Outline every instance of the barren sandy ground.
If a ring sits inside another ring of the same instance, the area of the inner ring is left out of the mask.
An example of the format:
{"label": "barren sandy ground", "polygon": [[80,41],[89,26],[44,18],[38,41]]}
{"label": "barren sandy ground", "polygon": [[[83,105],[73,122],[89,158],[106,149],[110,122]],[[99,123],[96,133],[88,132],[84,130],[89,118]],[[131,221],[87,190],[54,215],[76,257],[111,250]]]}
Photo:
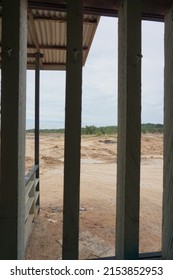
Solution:
{"label": "barren sandy ground", "polygon": [[[115,240],[116,180],[116,173],[117,139],[112,136],[101,136],[97,137],[87,136],[82,136],[81,182],[80,222],[80,259],[88,259],[115,255]],[[63,166],[64,140],[63,135],[55,134],[41,134],[40,152],[41,164],[40,170],[41,174],[41,207],[39,216],[35,221],[29,244],[26,253],[26,259],[61,259],[62,243],[62,235],[63,181]],[[142,139],[141,176],[140,234],[140,252],[148,252],[161,250],[161,225],[162,177],[163,155],[162,146],[162,135],[143,134]],[[27,134],[27,153],[26,161],[27,170],[32,165],[33,159],[33,134]]]}

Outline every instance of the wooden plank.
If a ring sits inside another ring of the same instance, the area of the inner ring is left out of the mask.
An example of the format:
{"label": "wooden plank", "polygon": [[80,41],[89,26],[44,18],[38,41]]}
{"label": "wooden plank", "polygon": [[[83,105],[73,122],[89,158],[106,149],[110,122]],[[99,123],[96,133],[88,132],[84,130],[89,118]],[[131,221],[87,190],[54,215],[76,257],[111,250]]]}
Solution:
{"label": "wooden plank", "polygon": [[34,180],[33,180],[29,182],[25,188],[25,201],[28,197],[30,192],[31,192],[32,188],[34,188]]}
{"label": "wooden plank", "polygon": [[63,251],[62,255],[63,259],[78,259],[79,219],[79,207],[80,185],[80,157],[81,135],[81,108],[82,100],[81,102],[82,88],[82,51],[83,17],[83,1],[79,0],[75,1],[69,0],[67,7],[67,59],[66,82],[66,100],[65,123],[65,152],[64,175],[64,201],[63,224]]}
{"label": "wooden plank", "polygon": [[34,214],[29,214],[29,215],[26,221],[25,226],[25,248],[26,248],[29,236],[32,230],[32,226],[34,218]]}
{"label": "wooden plank", "polygon": [[26,184],[30,181],[33,176],[34,179],[35,175],[35,174],[39,167],[39,165],[33,165],[30,171],[26,174],[25,179],[25,184]]}
{"label": "wooden plank", "polygon": [[172,8],[167,14],[165,18],[165,59],[164,82],[164,163],[163,186],[163,220],[162,243],[162,259],[168,259],[172,260],[173,258],[173,197],[173,144],[172,146],[173,140],[173,109],[172,111],[173,105],[173,80],[172,76],[173,70],[173,29],[172,12]]}
{"label": "wooden plank", "polygon": [[119,10],[118,61],[118,140],[117,163],[117,188],[116,231],[116,259],[138,259],[139,235],[139,201],[140,179],[140,150],[141,128],[141,1],[137,0],[133,1],[126,0],[121,3]]}
{"label": "wooden plank", "polygon": [[[105,16],[109,16],[113,17],[117,16],[117,14],[121,0],[108,0],[94,1],[84,0],[84,13],[94,15]],[[172,2],[169,0],[158,0],[160,1],[152,0],[148,1],[144,0],[143,3],[142,12],[143,10],[143,18],[148,20],[159,21],[163,21],[165,12],[171,7]],[[39,1],[29,1],[29,6],[30,8],[45,9],[45,8],[53,10],[57,11],[57,9],[62,12],[66,12],[66,8],[65,1],[50,0],[43,3]]]}
{"label": "wooden plank", "polygon": [[37,186],[39,182],[39,181],[38,177],[37,180],[36,178],[34,183],[35,187],[35,191],[37,188]]}
{"label": "wooden plank", "polygon": [[34,197],[36,205],[38,205],[37,202],[39,198],[40,194],[40,192],[38,191],[35,192],[35,197]]}
{"label": "wooden plank", "polygon": [[30,213],[31,215],[34,211],[31,210],[31,209],[35,200],[34,197],[28,197],[28,198],[25,203],[25,222],[28,217]]}

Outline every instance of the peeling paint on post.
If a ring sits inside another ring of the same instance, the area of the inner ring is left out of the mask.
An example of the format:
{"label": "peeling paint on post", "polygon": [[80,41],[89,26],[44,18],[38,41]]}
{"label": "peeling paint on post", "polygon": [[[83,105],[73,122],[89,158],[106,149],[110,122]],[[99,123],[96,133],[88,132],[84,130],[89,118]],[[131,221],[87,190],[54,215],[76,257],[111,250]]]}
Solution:
{"label": "peeling paint on post", "polygon": [[83,27],[83,1],[79,0],[74,1],[70,0],[67,3],[67,58],[66,81],[66,91],[65,126],[65,152],[64,175],[64,201],[63,224],[63,259],[78,259],[79,233],[79,210],[80,188],[80,158],[81,136],[81,115],[82,93],[82,49]]}
{"label": "peeling paint on post", "polygon": [[123,0],[119,8],[119,25],[118,46],[119,50],[118,55],[118,143],[117,166],[117,186],[116,235],[116,259],[138,259],[139,233],[139,205],[140,183],[140,151],[141,129],[141,1],[137,0],[133,1]]}
{"label": "peeling paint on post", "polygon": [[172,49],[173,43],[173,7],[169,11],[165,17],[165,55],[164,90],[164,160],[163,183],[163,221],[162,244],[162,259],[173,260],[173,80],[172,76],[173,72],[173,47]]}

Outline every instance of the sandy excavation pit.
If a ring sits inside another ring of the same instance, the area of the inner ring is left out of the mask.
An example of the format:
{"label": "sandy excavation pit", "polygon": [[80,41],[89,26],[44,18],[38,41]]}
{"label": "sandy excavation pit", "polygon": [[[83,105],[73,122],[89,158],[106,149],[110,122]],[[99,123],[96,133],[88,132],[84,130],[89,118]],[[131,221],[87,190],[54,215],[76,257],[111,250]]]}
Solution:
{"label": "sandy excavation pit", "polygon": [[[80,259],[88,259],[100,257],[113,256],[115,253],[115,235],[116,185],[116,156],[117,140],[115,136],[82,136],[81,185],[80,220]],[[40,170],[41,174],[40,178],[41,192],[41,207],[39,216],[36,220],[26,253],[26,259],[61,259],[62,243],[62,234],[63,168],[64,140],[63,135],[57,134],[41,134],[40,139],[40,157],[41,165]],[[140,252],[161,251],[161,226],[162,180],[163,158],[163,143],[162,134],[143,134],[142,139],[141,174],[141,200],[140,223]],[[27,134],[27,143],[26,166],[28,171],[33,162],[33,134]]]}

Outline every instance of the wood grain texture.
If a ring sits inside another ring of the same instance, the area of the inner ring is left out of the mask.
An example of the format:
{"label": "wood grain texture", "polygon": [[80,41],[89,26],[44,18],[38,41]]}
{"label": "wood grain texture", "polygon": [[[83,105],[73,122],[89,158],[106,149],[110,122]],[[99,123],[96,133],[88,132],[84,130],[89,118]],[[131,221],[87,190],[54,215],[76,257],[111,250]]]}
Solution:
{"label": "wood grain texture", "polygon": [[26,70],[27,48],[27,1],[23,0],[12,1],[8,0],[2,2],[2,85],[1,100],[2,104],[1,119],[1,143],[2,147],[1,152],[2,175],[1,182],[0,224],[0,259],[20,259],[24,258],[24,244],[25,194],[25,132],[26,100]]}
{"label": "wood grain texture", "polygon": [[125,0],[119,8],[119,23],[118,50],[119,48],[118,57],[118,140],[117,163],[117,208],[116,213],[117,217],[116,224],[116,259],[138,259],[139,233],[139,201],[140,179],[140,154],[141,124],[141,2],[137,0],[133,1]]}
{"label": "wood grain texture", "polygon": [[172,15],[173,7],[167,14],[165,18],[165,61],[164,84],[164,163],[163,186],[163,222],[162,245],[162,259],[173,259],[173,75],[172,77],[173,69],[173,26]]}
{"label": "wood grain texture", "polygon": [[67,59],[66,82],[66,97],[65,120],[65,152],[64,175],[64,201],[63,224],[63,259],[78,259],[79,228],[79,208],[80,186],[80,157],[81,135],[81,121],[82,87],[82,47],[83,25],[83,1],[79,0],[75,1],[69,0],[67,7]]}

